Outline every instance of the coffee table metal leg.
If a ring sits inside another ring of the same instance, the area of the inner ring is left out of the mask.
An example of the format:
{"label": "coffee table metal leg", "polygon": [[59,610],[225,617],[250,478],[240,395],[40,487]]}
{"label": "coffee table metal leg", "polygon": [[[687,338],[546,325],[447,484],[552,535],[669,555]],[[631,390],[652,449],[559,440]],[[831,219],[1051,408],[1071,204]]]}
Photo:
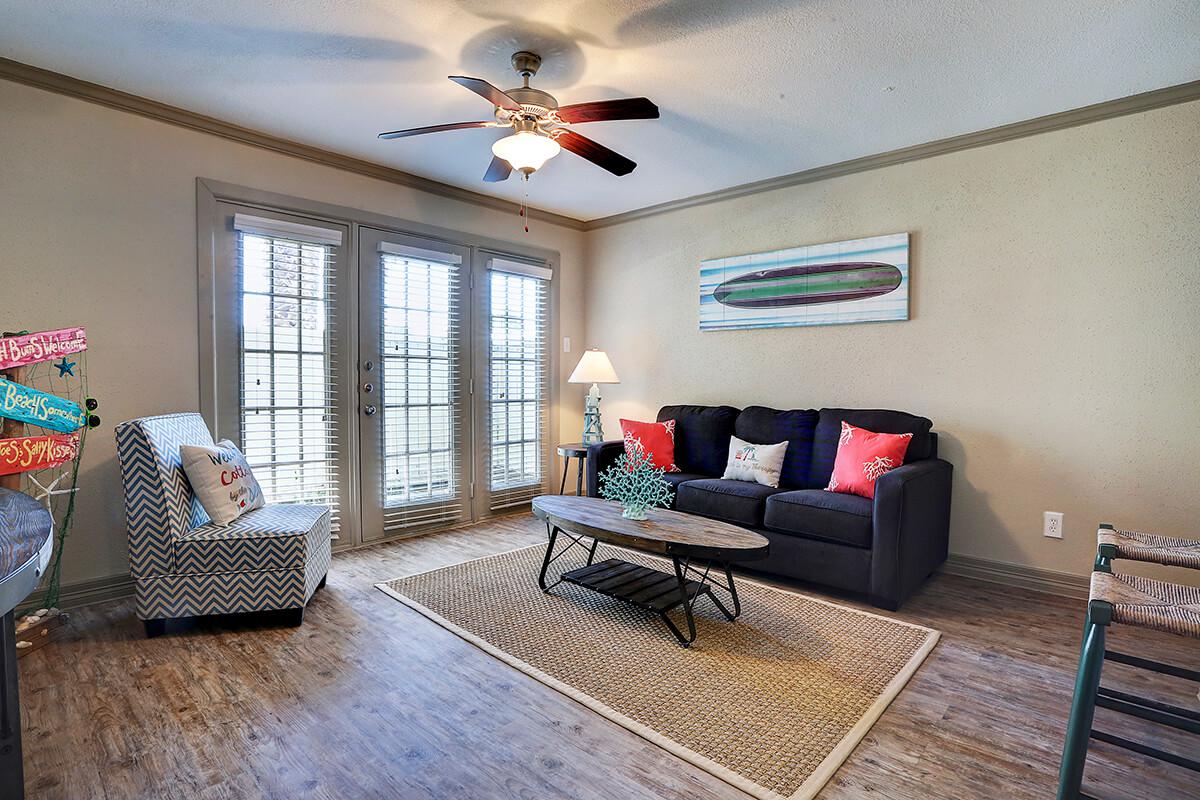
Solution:
{"label": "coffee table metal leg", "polygon": [[539,584],[543,592],[548,592],[552,586],[547,586],[546,581],[546,575],[549,565],[552,560],[552,555],[559,530],[556,526],[547,525],[548,533],[548,543],[545,555],[539,576]]}
{"label": "coffee table metal leg", "polygon": [[678,557],[673,557],[672,560],[678,584],[681,602],[688,628],[688,635],[685,637],[666,612],[661,613],[662,619],[683,647],[689,647],[695,640],[697,634],[692,609],[692,599],[688,597],[687,584],[685,577],[686,565],[682,565]]}
{"label": "coffee table metal leg", "polygon": [[734,607],[734,611],[731,619],[740,616],[741,612],[741,608],[730,566],[728,562],[723,564],[727,582],[727,586],[733,602]]}
{"label": "coffee table metal leg", "polygon": [[[539,577],[539,584],[543,591],[548,593],[550,589],[562,582],[561,578],[548,585],[546,581],[546,577],[550,564],[560,558],[576,546],[583,547],[588,550],[586,566],[592,565],[599,542],[599,540],[592,538],[590,547],[584,544],[585,536],[577,535],[547,523],[548,537],[548,543]],[[553,551],[561,532],[570,542],[556,556]]]}

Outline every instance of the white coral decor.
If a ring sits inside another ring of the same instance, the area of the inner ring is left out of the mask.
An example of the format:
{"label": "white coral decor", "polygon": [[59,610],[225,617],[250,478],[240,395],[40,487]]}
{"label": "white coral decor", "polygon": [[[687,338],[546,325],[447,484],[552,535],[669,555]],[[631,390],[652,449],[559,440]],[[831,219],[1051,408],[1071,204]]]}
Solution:
{"label": "white coral decor", "polygon": [[626,453],[619,456],[611,466],[599,475],[601,497],[620,503],[623,509],[622,516],[629,519],[640,520],[647,519],[647,509],[657,506],[669,507],[673,494],[671,487],[663,478],[664,470],[653,465],[652,457],[643,449],[637,449],[632,456]]}
{"label": "white coral decor", "polygon": [[869,480],[874,481],[893,468],[893,462],[891,458],[886,456],[876,456],[870,461],[863,463],[863,474]]}

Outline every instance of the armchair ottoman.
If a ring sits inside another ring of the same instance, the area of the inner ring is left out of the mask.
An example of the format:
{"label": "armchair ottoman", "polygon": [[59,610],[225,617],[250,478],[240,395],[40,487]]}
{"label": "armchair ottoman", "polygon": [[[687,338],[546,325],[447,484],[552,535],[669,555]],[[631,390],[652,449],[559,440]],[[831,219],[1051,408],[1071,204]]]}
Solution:
{"label": "armchair ottoman", "polygon": [[181,464],[180,445],[215,445],[200,414],[180,413],[136,419],[116,426],[116,439],[123,480],[131,573],[135,583],[136,614],[144,621],[148,637],[163,633],[168,619],[185,617],[263,611],[287,611],[291,624],[300,625],[306,603],[325,582],[331,555],[330,509],[323,506],[276,504],[245,513],[227,527],[213,525],[192,490]]}

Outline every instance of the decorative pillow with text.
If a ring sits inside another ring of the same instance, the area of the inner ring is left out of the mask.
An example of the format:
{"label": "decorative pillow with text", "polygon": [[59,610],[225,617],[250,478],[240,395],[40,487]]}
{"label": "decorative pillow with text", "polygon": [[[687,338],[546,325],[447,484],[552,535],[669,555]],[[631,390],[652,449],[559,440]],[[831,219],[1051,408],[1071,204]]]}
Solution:
{"label": "decorative pillow with text", "polygon": [[777,488],[779,484],[782,466],[789,442],[785,441],[774,444],[752,444],[733,436],[730,441],[729,456],[723,479],[755,482],[768,487]]}
{"label": "decorative pillow with text", "polygon": [[875,433],[842,421],[837,454],[827,491],[859,495],[873,500],[875,494],[875,485],[878,478],[903,464],[907,449],[912,438],[912,433],[895,434]]}
{"label": "decorative pillow with text", "polygon": [[182,465],[194,492],[213,523],[224,528],[245,512],[262,507],[265,503],[261,487],[253,475],[245,457],[230,440],[221,440],[215,447],[184,445],[180,447]]}
{"label": "decorative pillow with text", "polygon": [[625,453],[628,458],[640,452],[648,453],[654,467],[673,473],[681,471],[675,464],[675,445],[674,441],[675,419],[662,422],[641,422],[621,419],[620,424],[622,429]]}

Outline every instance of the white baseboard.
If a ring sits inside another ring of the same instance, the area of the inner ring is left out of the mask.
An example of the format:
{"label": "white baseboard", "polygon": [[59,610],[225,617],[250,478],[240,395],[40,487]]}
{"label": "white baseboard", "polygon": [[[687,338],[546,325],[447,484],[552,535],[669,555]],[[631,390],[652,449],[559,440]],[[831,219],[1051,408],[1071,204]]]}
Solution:
{"label": "white baseboard", "polygon": [[1072,598],[1087,598],[1089,594],[1090,578],[1086,576],[962,555],[951,554],[940,570],[944,573]]}

